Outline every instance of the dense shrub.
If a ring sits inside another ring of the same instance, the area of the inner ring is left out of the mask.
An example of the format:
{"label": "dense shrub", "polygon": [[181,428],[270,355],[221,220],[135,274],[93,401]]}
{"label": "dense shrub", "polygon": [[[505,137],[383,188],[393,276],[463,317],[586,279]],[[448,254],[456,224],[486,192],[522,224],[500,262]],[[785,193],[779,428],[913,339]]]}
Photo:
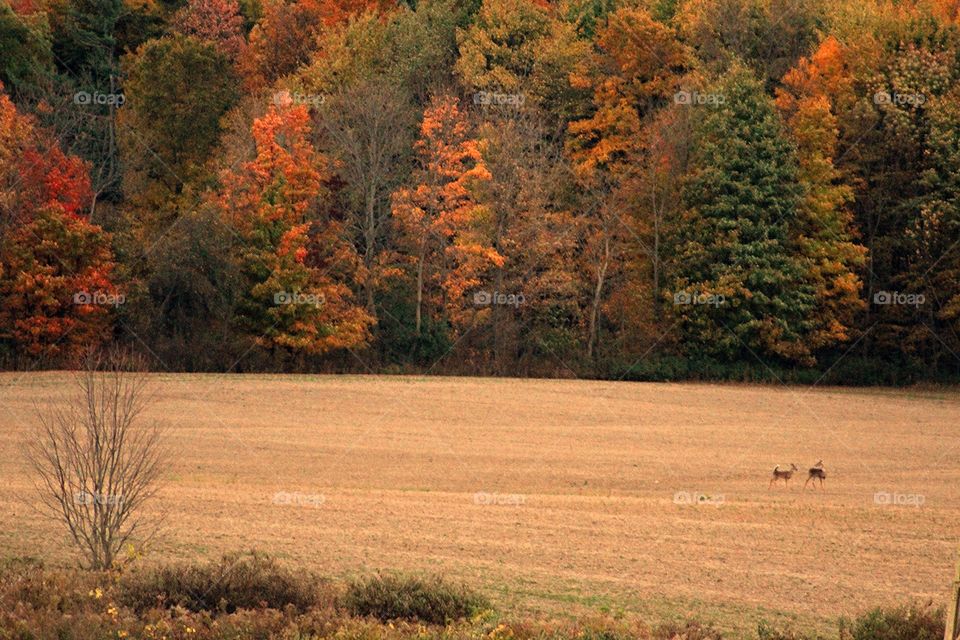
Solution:
{"label": "dense shrub", "polygon": [[823,360],[814,368],[785,368],[776,364],[766,364],[759,362],[722,362],[701,358],[688,358],[672,355],[650,357],[627,364],[616,364],[598,373],[599,378],[645,382],[718,381],[768,384],[782,383],[808,385],[865,386],[904,386],[924,381],[946,384],[957,384],[960,380],[955,372],[938,370],[930,367],[929,363],[896,361],[849,356]]}
{"label": "dense shrub", "polygon": [[[102,582],[100,573],[92,572],[61,571],[45,569],[41,561],[29,558],[17,558],[0,561],[0,612],[10,609],[20,603],[32,609],[54,612],[62,616],[81,612],[86,608],[89,598],[88,594]],[[0,638],[4,637],[0,631]]]}
{"label": "dense shrub", "polygon": [[487,606],[486,600],[464,586],[447,583],[438,577],[426,578],[396,575],[377,575],[353,581],[350,585],[344,600],[345,607],[354,615],[373,617],[383,621],[400,619],[413,620],[437,624],[468,617]]}
{"label": "dense shrub", "polygon": [[686,358],[679,356],[666,355],[644,359],[633,363],[628,367],[614,367],[602,377],[624,380],[646,382],[699,381],[718,381],[773,384],[777,383],[814,384],[823,377],[823,373],[815,369],[791,368],[784,368],[759,362],[734,362],[730,363],[704,358]]}
{"label": "dense shrub", "polygon": [[192,611],[218,611],[231,613],[239,609],[273,608],[280,609],[291,606],[300,611],[304,611],[318,604],[322,591],[321,586],[313,576],[293,573],[279,565],[274,559],[256,552],[241,554],[226,554],[219,560],[206,565],[169,566],[130,573],[124,576],[120,584],[120,602],[138,612],[157,607],[179,607]]}
{"label": "dense shrub", "polygon": [[945,635],[945,614],[943,609],[933,609],[915,604],[891,609],[878,608],[870,611],[851,622],[841,621],[841,631],[840,635],[842,640],[942,640]]}

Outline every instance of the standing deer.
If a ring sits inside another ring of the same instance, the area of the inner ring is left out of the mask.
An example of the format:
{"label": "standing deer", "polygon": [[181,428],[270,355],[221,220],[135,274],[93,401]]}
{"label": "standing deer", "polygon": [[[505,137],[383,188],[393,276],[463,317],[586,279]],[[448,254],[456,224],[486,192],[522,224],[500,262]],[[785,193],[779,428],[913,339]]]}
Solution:
{"label": "standing deer", "polygon": [[812,481],[814,481],[814,488],[816,488],[816,480],[819,480],[821,489],[823,485],[826,474],[823,465],[823,461],[819,460],[817,464],[816,464],[808,470],[808,477],[805,483],[804,488]]}
{"label": "standing deer", "polygon": [[787,487],[789,485],[789,481],[798,469],[795,464],[791,463],[789,470],[781,470],[779,464],[774,468],[768,489],[771,488],[776,481],[782,479]]}

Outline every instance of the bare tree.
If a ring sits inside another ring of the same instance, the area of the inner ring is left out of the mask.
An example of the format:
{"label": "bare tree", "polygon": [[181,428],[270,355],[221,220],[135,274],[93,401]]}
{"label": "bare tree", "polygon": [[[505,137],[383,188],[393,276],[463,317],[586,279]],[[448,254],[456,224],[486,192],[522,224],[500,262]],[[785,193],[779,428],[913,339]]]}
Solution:
{"label": "bare tree", "polygon": [[346,179],[349,210],[347,224],[357,246],[367,273],[364,293],[368,312],[376,318],[374,275],[378,256],[382,249],[390,215],[390,194],[409,169],[417,122],[417,111],[409,95],[386,78],[378,77],[344,88],[328,98],[317,115],[318,131],[326,140],[322,148],[329,147],[337,162],[341,175]]}
{"label": "bare tree", "polygon": [[484,286],[492,291],[524,295],[525,303],[515,307],[499,304],[489,306],[490,329],[481,338],[488,341],[495,371],[501,373],[520,370],[530,362],[535,350],[547,348],[555,362],[564,355],[545,345],[561,332],[571,332],[565,319],[577,313],[576,256],[579,228],[569,203],[567,187],[571,179],[569,166],[559,142],[559,129],[539,110],[532,107],[484,106],[473,110],[479,138],[483,141],[484,161],[493,178],[483,187],[482,200],[489,211],[489,243],[505,260],[502,266],[491,268]]}
{"label": "bare tree", "polygon": [[142,513],[142,507],[156,492],[165,459],[160,426],[142,421],[142,414],[149,401],[148,376],[137,368],[138,361],[116,351],[106,356],[92,355],[88,357],[83,370],[77,374],[77,388],[68,405],[38,412],[39,426],[27,446],[27,457],[36,475],[42,511],[65,525],[90,569],[109,569],[123,546],[134,538],[149,539],[156,533],[160,520],[147,520]]}

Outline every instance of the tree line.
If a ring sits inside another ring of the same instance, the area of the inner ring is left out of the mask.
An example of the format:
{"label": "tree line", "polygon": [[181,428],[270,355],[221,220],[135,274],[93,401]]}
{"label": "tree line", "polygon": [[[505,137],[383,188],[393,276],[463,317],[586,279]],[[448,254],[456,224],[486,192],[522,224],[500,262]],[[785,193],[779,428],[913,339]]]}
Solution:
{"label": "tree line", "polygon": [[69,366],[95,345],[118,344],[140,352],[158,369],[197,371],[399,371],[649,379],[716,378],[889,383],[960,378],[960,10],[956,0],[251,0],[0,0],[0,363],[9,368]]}

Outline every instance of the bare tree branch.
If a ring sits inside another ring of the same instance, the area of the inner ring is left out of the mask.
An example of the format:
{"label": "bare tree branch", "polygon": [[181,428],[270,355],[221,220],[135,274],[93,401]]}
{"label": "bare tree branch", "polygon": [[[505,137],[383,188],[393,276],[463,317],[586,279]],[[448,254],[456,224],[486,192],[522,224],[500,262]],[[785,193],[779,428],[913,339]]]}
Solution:
{"label": "bare tree branch", "polygon": [[142,514],[144,504],[155,495],[167,455],[162,443],[163,433],[158,425],[143,422],[142,415],[150,400],[149,379],[139,361],[121,352],[114,351],[106,355],[90,355],[78,375],[76,391],[67,406],[38,411],[39,425],[26,448],[26,457],[35,473],[41,511],[65,525],[89,569],[106,569],[113,566],[121,549],[135,537],[148,539],[157,532],[160,521],[147,521]]}

